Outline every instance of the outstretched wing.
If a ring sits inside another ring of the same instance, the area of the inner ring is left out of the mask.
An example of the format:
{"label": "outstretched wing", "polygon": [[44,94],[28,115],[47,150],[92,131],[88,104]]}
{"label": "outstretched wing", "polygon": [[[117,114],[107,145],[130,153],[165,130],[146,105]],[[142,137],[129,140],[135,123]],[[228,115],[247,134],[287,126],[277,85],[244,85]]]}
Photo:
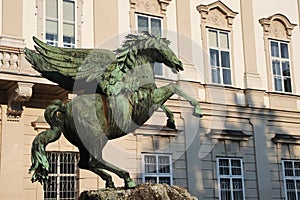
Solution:
{"label": "outstretched wing", "polygon": [[32,38],[36,44],[35,49],[36,47],[37,52],[34,51],[27,48],[26,47],[24,51],[26,58],[41,75],[49,80],[58,84],[63,88],[67,90],[73,91],[75,81],[77,81],[81,84],[75,84],[80,85],[87,89],[89,84],[98,84],[98,80],[96,80],[95,74],[102,74],[105,70],[107,65],[111,64],[116,58],[114,53],[112,51],[103,49],[78,49],[64,48],[52,46],[44,43],[35,37]]}

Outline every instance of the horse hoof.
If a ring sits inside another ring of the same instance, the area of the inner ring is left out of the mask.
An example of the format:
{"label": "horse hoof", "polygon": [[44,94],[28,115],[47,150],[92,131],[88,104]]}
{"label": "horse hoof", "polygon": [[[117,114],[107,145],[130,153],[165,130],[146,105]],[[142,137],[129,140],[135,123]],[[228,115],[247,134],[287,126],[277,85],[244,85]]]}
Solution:
{"label": "horse hoof", "polygon": [[114,188],[115,189],[116,188],[113,182],[111,181],[107,181],[105,187],[108,188]]}
{"label": "horse hoof", "polygon": [[167,121],[167,125],[166,126],[171,129],[176,129],[175,121],[173,120],[168,119]]}
{"label": "horse hoof", "polygon": [[125,188],[128,189],[135,188],[136,186],[135,182],[130,178],[126,179],[128,180],[125,180]]}
{"label": "horse hoof", "polygon": [[198,105],[196,106],[195,106],[193,115],[198,117],[200,118],[204,117],[203,116],[201,109],[199,105]]}

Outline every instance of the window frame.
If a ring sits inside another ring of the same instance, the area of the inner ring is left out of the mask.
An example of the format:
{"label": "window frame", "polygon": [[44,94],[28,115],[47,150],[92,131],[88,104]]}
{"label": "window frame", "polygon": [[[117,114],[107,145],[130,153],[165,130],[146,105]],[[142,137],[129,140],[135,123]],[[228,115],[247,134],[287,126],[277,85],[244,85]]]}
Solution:
{"label": "window frame", "polygon": [[[206,28],[207,34],[207,42],[209,62],[209,69],[210,79],[210,83],[220,85],[228,86],[232,86],[233,84],[233,68],[232,59],[231,40],[231,31],[227,30],[225,30],[214,28],[208,27]],[[219,66],[213,66],[211,63],[211,52],[210,54],[211,49],[214,50],[218,51]],[[229,67],[223,67],[222,64],[222,58],[221,52],[228,52],[229,54]],[[210,32],[216,32],[217,34],[217,47],[212,47],[210,43]],[[219,41],[220,41],[220,34],[226,34],[227,36],[227,40],[228,48],[222,48]],[[216,82],[213,82],[213,71],[212,73],[213,68],[215,69],[219,69],[219,77],[220,83]],[[229,70],[230,70],[230,83],[224,83],[224,69]]]}
{"label": "window frame", "polygon": [[[243,162],[242,158],[234,158],[224,157],[220,157],[218,158],[217,159],[217,172],[218,188],[219,200],[222,200],[221,193],[222,193],[221,188],[221,179],[229,179],[230,183],[230,186],[231,200],[235,200],[234,199],[233,191],[234,192],[232,181],[234,179],[241,179],[242,181],[242,186],[243,200],[245,200],[245,192],[244,177]],[[228,160],[229,164],[229,175],[221,175],[220,172],[220,160],[224,159],[222,160]],[[240,163],[241,175],[233,175],[232,172],[232,168],[231,161],[233,160],[238,160]]]}
{"label": "window frame", "polygon": [[[43,0],[44,4],[43,3],[44,14],[43,18],[44,28],[43,32],[44,34],[43,38],[46,43],[50,43],[54,42],[54,44],[50,44],[56,46],[69,48],[73,48],[77,47],[77,28],[78,30],[77,23],[78,22],[77,15],[77,9],[76,9],[78,5],[76,0],[57,0],[58,14],[58,15],[57,19],[51,19],[51,18],[48,20],[54,21],[56,20],[58,24],[58,41],[47,40],[47,34],[46,23],[47,19],[46,12],[46,1],[48,0]],[[63,3],[64,1],[69,2],[74,2],[74,22],[69,21],[65,21],[63,18]],[[64,37],[63,30],[63,26],[65,23],[70,24],[70,23],[74,25],[74,44],[70,43],[65,43],[63,37]]]}
{"label": "window frame", "polygon": [[[49,171],[48,177],[49,175],[49,180],[54,177],[58,177],[56,179],[56,197],[52,198],[53,197],[47,198],[45,197],[47,192],[52,192],[45,189],[47,187],[47,183],[46,182],[43,186],[43,190],[44,200],[49,200],[53,199],[57,200],[64,199],[64,200],[69,199],[73,199],[72,197],[68,198],[64,198],[60,197],[60,192],[62,192],[60,188],[60,179],[63,177],[74,177],[74,186],[75,190],[70,192],[74,192],[74,199],[77,199],[79,196],[79,188],[80,190],[79,183],[79,169],[77,165],[77,162],[79,158],[79,153],[77,152],[72,152],[52,151],[48,151],[46,152],[49,163],[50,170],[51,170],[51,163],[53,163],[54,162],[48,158],[53,156],[51,155],[53,154],[57,156],[55,157],[56,167],[55,166],[56,172],[57,173]],[[75,159],[74,162],[74,173],[61,173],[61,165],[60,160],[61,156],[67,155],[72,153],[72,157],[73,155]]]}
{"label": "window frame", "polygon": [[[160,21],[160,28],[161,36],[159,37],[163,37],[163,28],[164,18],[156,16],[148,15],[149,14],[144,14],[136,12],[135,15],[136,28],[136,32],[139,33],[138,18],[139,16],[143,17],[147,17],[148,19],[148,31],[151,35],[152,34],[151,19],[159,19]],[[153,68],[156,77],[164,77],[165,75],[164,68],[163,64],[162,64],[155,62]],[[155,67],[160,67],[160,69],[159,69],[161,73],[159,74],[155,73],[156,72]],[[149,30],[150,28],[150,32]]]}
{"label": "window frame", "polygon": [[[162,177],[166,177],[170,178],[170,185],[173,185],[173,181],[172,166],[172,156],[169,154],[158,154],[146,153],[142,153],[142,182],[146,182],[145,179],[147,177],[156,177],[156,183],[159,183],[159,178]],[[155,156],[156,158],[156,164],[155,162],[156,169],[156,173],[146,173],[145,170],[145,156]],[[161,156],[165,156],[169,157],[169,164],[170,172],[168,173],[159,173],[158,162],[158,158]]]}
{"label": "window frame", "polygon": [[[293,93],[293,88],[292,69],[292,65],[291,67],[292,62],[291,61],[290,44],[288,41],[278,40],[270,38],[269,39],[269,46],[270,52],[269,50],[270,64],[270,69],[272,78],[271,83],[272,81],[272,91],[280,93]],[[273,60],[276,59],[280,64],[280,71],[281,75],[274,75],[273,70]],[[278,45],[279,53],[279,57],[272,56],[272,48],[271,44],[272,42],[276,42]],[[282,58],[281,51],[280,46],[281,48],[281,44],[286,44],[288,48],[288,58]],[[282,63],[284,61],[289,63],[289,76],[285,76],[284,77],[283,72]],[[279,77],[281,80],[281,86],[282,90],[276,90],[275,81],[274,82],[275,77]],[[287,77],[290,79],[290,85],[291,91],[285,91],[285,88],[284,79]]]}
{"label": "window frame", "polygon": [[[295,185],[294,190],[295,188],[294,192],[296,196],[296,200],[300,200],[300,196],[298,196],[298,192],[299,192],[300,192],[300,191],[298,191],[296,186],[298,180],[300,183],[300,176],[296,176],[295,171],[294,163],[297,162],[299,162],[300,165],[300,160],[290,160],[286,159],[288,160],[282,160],[282,172],[284,184],[284,188],[285,200],[290,200],[288,199],[287,184],[286,185],[287,180],[293,180],[294,182],[294,187]],[[285,168],[284,163],[287,162],[292,162],[293,169],[292,167],[293,172],[293,176],[286,176],[285,172]]]}

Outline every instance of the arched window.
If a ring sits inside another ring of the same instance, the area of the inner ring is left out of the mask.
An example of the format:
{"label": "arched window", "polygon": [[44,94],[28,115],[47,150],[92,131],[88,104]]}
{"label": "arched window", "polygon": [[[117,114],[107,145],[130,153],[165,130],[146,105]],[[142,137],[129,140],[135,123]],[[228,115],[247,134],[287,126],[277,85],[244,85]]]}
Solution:
{"label": "arched window", "polygon": [[263,26],[264,36],[264,43],[266,51],[266,61],[268,69],[267,70],[269,86],[269,91],[282,92],[292,93],[293,89],[292,66],[293,66],[292,59],[292,43],[291,41],[292,31],[296,24],[292,24],[284,15],[279,14],[275,14],[267,18],[263,18],[259,20],[260,24]]}

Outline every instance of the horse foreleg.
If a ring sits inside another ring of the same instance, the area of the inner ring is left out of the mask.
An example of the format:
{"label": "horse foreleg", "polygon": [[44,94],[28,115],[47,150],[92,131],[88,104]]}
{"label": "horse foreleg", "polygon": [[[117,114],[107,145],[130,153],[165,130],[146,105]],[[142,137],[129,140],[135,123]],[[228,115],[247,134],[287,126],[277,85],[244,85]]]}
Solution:
{"label": "horse foreleg", "polygon": [[174,115],[172,111],[165,105],[162,105],[160,106],[162,110],[166,113],[166,114],[168,118],[166,127],[167,126],[168,128],[175,129],[176,129],[175,121],[174,119]]}
{"label": "horse foreleg", "polygon": [[193,113],[195,116],[202,117],[202,113],[201,108],[198,101],[193,98],[183,91],[179,86],[174,83],[169,83],[171,84],[155,89],[152,96],[154,103],[159,105],[163,105],[167,99],[173,95],[174,94],[176,94],[182,97],[188,101],[194,108],[194,113]]}

